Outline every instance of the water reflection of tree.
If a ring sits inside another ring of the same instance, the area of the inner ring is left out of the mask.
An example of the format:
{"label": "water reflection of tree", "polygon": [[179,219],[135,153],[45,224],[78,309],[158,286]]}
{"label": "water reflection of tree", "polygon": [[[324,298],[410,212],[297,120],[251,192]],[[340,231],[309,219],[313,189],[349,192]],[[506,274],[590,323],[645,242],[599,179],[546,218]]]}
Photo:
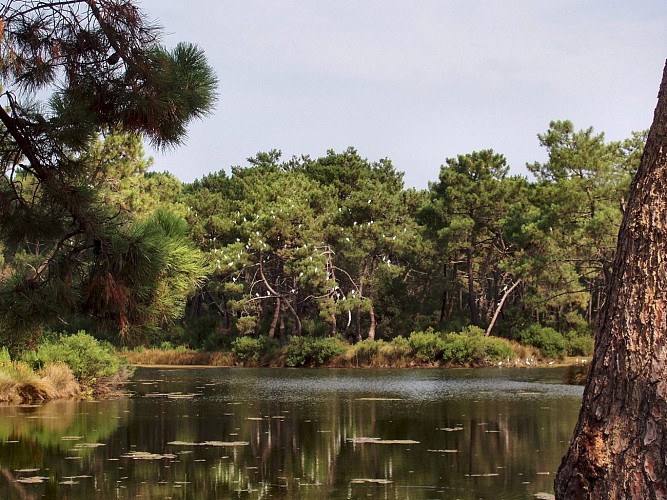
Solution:
{"label": "water reflection of tree", "polygon": [[[547,410],[540,408],[552,404],[546,397],[481,395],[477,401],[465,398],[422,403],[417,399],[381,399],[387,395],[336,391],[294,401],[282,394],[275,398],[254,394],[247,384],[230,382],[206,388],[199,379],[178,385],[183,392],[203,391],[206,396],[175,400],[165,396],[127,400],[128,419],[112,418],[126,415],[121,408],[106,414],[121,425],[108,437],[108,445],[66,470],[85,469],[96,478],[98,491],[86,498],[114,496],[121,484],[126,497],[221,498],[292,498],[363,497],[381,494],[389,498],[405,498],[408,490],[413,498],[494,496],[497,491],[525,491],[526,496],[550,487],[553,476],[537,476],[538,472],[554,472],[565,446],[577,411],[575,400],[571,409]],[[145,462],[122,457],[131,450],[173,455],[177,457]],[[245,446],[226,447],[169,445],[174,441],[201,443],[207,441],[248,442]],[[360,444],[352,438],[371,437],[392,440],[416,440],[418,444]],[[388,479],[391,484],[352,484],[351,479]],[[63,424],[61,435],[80,433]],[[67,454],[61,451],[44,460],[43,464]],[[166,386],[150,388],[151,393],[170,389]],[[427,451],[457,449],[457,453]]]}
{"label": "water reflection of tree", "polygon": [[61,487],[58,483],[64,476],[93,475],[104,474],[105,462],[96,452],[94,444],[105,443],[124,422],[129,402],[125,400],[98,402],[61,400],[37,406],[0,406],[0,465],[3,471],[1,482],[6,482],[0,492],[11,491],[25,498],[14,481],[22,474],[16,474],[16,470],[36,469],[35,474],[49,477],[53,479],[40,485],[32,485],[28,491],[39,497],[43,495],[59,499]]}

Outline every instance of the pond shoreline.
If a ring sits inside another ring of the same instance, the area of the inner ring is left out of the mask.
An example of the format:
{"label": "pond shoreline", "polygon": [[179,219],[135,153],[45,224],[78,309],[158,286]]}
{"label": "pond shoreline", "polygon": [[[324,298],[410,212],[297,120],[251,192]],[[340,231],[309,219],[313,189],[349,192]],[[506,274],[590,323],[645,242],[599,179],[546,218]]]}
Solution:
{"label": "pond shoreline", "polygon": [[576,356],[570,356],[560,360],[542,360],[538,359],[514,360],[503,362],[492,362],[469,364],[461,364],[430,362],[420,362],[415,359],[404,359],[391,363],[379,363],[342,356],[338,356],[330,361],[322,364],[291,367],[286,365],[284,358],[280,357],[263,362],[259,361],[240,362],[233,359],[231,353],[220,351],[204,352],[200,351],[180,350],[147,349],[142,351],[126,351],[119,354],[131,365],[137,367],[166,368],[173,367],[198,368],[296,368],[315,369],[319,368],[396,369],[440,369],[506,367],[528,368],[541,367],[585,367],[589,365],[592,357]]}

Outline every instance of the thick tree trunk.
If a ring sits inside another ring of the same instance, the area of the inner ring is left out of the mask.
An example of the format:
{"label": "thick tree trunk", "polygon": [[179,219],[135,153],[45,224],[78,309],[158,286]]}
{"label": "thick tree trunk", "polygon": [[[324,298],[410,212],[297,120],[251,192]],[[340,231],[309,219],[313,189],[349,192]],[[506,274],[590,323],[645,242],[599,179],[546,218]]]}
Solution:
{"label": "thick tree trunk", "polygon": [[605,303],[598,317],[594,358],[584,393],[582,410],[567,454],[564,458],[555,481],[556,497],[562,499],[588,498],[592,499],[611,498],[656,499],[667,498],[667,169],[667,64],[664,71],[653,122],[639,169],[635,177],[619,234],[617,250]]}

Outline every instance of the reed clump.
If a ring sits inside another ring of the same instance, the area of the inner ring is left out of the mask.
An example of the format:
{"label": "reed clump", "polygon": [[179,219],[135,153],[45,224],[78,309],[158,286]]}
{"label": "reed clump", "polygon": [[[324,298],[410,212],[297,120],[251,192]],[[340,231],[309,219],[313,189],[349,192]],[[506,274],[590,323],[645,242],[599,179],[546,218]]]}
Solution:
{"label": "reed clump", "polygon": [[43,402],[54,399],[79,397],[82,393],[82,388],[69,367],[62,363],[49,364],[39,371],[34,371],[27,363],[17,362],[3,363],[0,367],[0,402],[19,403]]}
{"label": "reed clump", "polygon": [[232,353],[218,352],[203,352],[182,348],[167,349],[155,348],[130,351],[125,351],[121,354],[127,361],[133,365],[151,365],[155,366],[164,365],[173,365],[188,366],[199,365],[222,366],[233,366],[234,364]]}

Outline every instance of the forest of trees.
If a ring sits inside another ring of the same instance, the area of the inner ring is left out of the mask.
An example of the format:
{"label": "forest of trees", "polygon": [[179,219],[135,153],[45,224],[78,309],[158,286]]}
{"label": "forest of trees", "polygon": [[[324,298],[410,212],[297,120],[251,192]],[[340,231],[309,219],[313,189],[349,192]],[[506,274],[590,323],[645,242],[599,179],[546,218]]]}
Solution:
{"label": "forest of trees", "polygon": [[530,178],[512,175],[504,155],[486,149],[445,159],[437,178],[424,190],[409,189],[389,159],[370,161],[354,150],[283,159],[279,151],[259,152],[247,166],[218,171],[187,185],[167,173],[152,173],[142,146],[144,140],[162,148],[182,143],[188,123],[209,113],[216,102],[217,79],[198,46],[182,43],[169,50],[160,44],[160,30],[146,22],[140,10],[131,3],[112,0],[47,3],[19,0],[6,3],[0,12],[0,75],[4,86],[0,104],[0,334],[3,345],[17,351],[30,345],[46,331],[87,331],[121,345],[156,344],[166,340],[195,348],[216,349],[238,335],[341,337],[353,342],[365,339],[390,339],[430,328],[448,333],[469,325],[486,329],[486,334],[515,339],[534,326],[550,328],[569,339],[588,339],[610,278],[616,237],[632,178],[640,160],[646,133],[637,133],[621,142],[608,142],[591,128],[578,131],[570,121],[554,121],[538,139],[547,152],[547,162],[529,164]]}
{"label": "forest of trees", "polygon": [[[103,133],[90,141],[85,152],[97,204],[103,205],[110,220],[123,220],[127,226],[105,251],[122,255],[121,264],[109,256],[102,258],[93,239],[85,265],[94,275],[83,278],[74,297],[58,291],[58,287],[74,285],[72,273],[59,284],[18,288],[44,264],[54,273],[54,264],[44,257],[62,244],[59,234],[24,235],[11,246],[5,243],[2,266],[6,340],[26,344],[45,329],[88,331],[122,345],[154,345],[166,340],[194,348],[219,349],[237,335],[295,336],[339,336],[353,342],[367,338],[388,339],[431,327],[448,333],[469,324],[485,328],[489,334],[512,339],[535,323],[553,328],[569,339],[591,338],[591,326],[604,299],[617,233],[630,183],[641,157],[645,136],[641,132],[622,142],[608,142],[591,128],[577,131],[570,121],[554,121],[538,139],[549,155],[547,162],[527,165],[534,179],[511,175],[504,156],[487,149],[446,159],[438,178],[425,190],[406,189],[401,175],[387,158],[371,162],[351,148],[315,159],[306,156],[284,160],[278,151],[258,153],[246,166],[211,174],[188,185],[167,173],[152,173],[138,134]],[[27,170],[13,175],[28,201],[40,184]],[[153,256],[142,259],[132,243],[151,249]]]}

